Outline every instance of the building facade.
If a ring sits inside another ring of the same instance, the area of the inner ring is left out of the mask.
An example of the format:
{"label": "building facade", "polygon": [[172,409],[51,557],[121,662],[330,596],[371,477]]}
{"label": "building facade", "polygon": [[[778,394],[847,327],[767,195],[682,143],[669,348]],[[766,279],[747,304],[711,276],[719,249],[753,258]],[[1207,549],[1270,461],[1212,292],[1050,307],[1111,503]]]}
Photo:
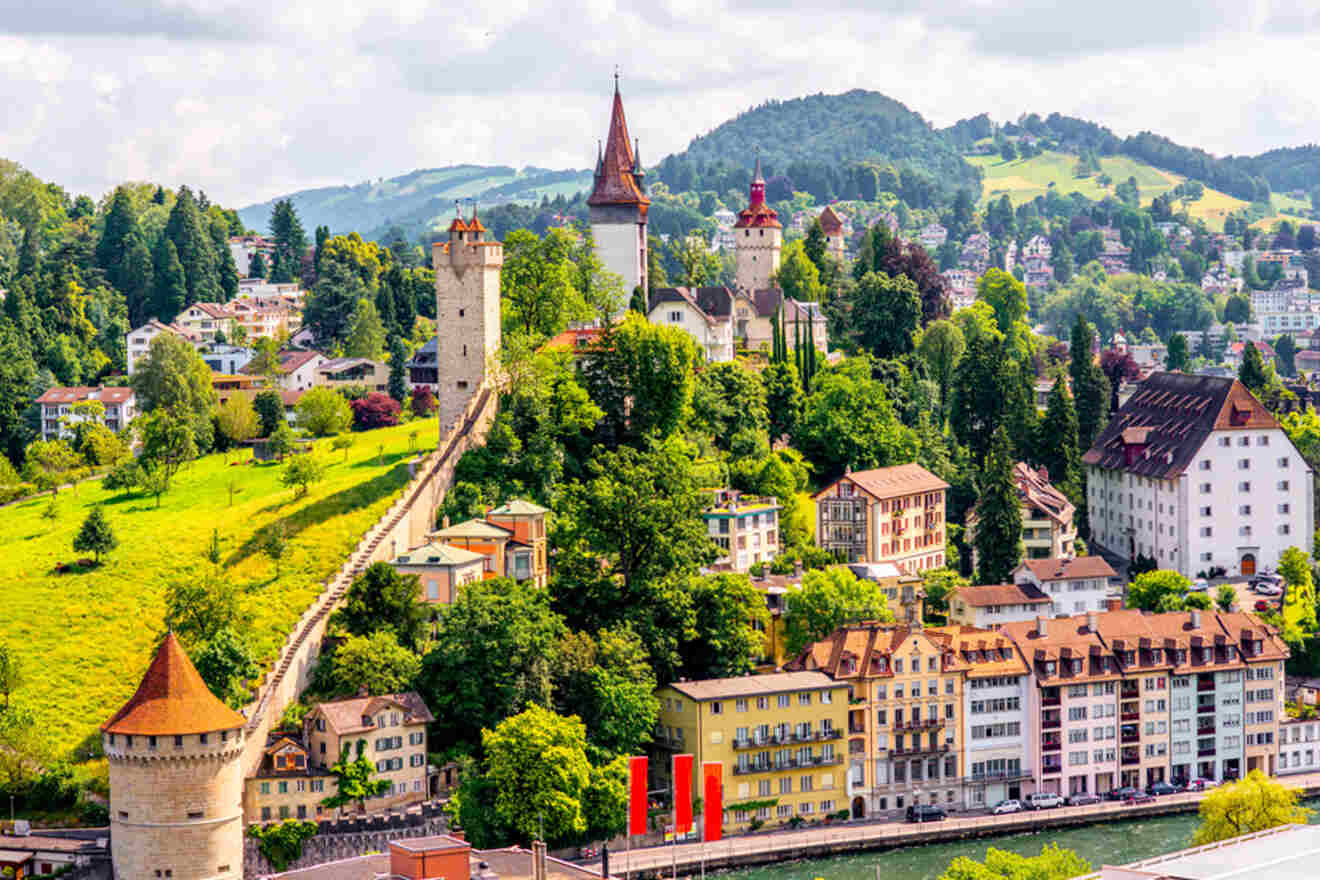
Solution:
{"label": "building facade", "polygon": [[243,778],[241,765],[246,719],[212,695],[171,631],[166,635],[131,699],[102,726],[102,745],[109,765],[111,853],[115,877],[130,880],[168,875],[174,880],[240,880],[243,876]]}
{"label": "building facade", "polygon": [[950,597],[948,617],[949,622],[988,629],[996,629],[1006,623],[1031,620],[1040,614],[1050,612],[1051,599],[1035,586],[1025,584],[992,584],[961,587]]}
{"label": "building facade", "polygon": [[814,495],[817,507],[817,544],[825,550],[838,553],[849,562],[892,562],[905,573],[915,573],[945,566],[945,507],[948,484],[916,463],[848,473]]}
{"label": "building facade", "polygon": [[[1022,539],[1027,558],[1035,559],[1068,557],[1074,555],[1077,530],[1074,521],[1075,507],[1062,492],[1052,485],[1044,468],[1034,469],[1024,462],[1017,462],[1013,469],[1013,477],[1017,494],[1021,505]],[[967,544],[973,548],[973,567],[979,565],[974,539],[978,517],[975,505],[967,514]]]}
{"label": "building facade", "polygon": [[1313,532],[1313,472],[1272,415],[1235,379],[1175,373],[1155,373],[1139,386],[1086,453],[1089,521],[1095,542],[1123,558],[1152,557],[1160,568],[1174,569],[1191,578],[1217,567],[1232,575],[1251,575],[1263,567],[1275,567],[1287,547],[1311,547]]}
{"label": "building facade", "polygon": [[622,277],[625,291],[648,290],[647,217],[650,202],[645,193],[644,171],[630,139],[616,75],[610,126],[605,146],[598,156],[593,189],[588,199],[589,216],[596,253],[606,269]]}
{"label": "building facade", "polygon": [[768,563],[779,554],[779,515],[781,506],[773,496],[765,498],[746,496],[735,490],[720,489],[714,491],[711,505],[702,511],[702,519],[706,524],[708,536],[721,548],[721,556],[713,563],[716,567],[744,573],[755,563]]}
{"label": "building facade", "polygon": [[471,397],[481,389],[485,382],[487,366],[497,356],[501,342],[500,303],[500,278],[504,255],[500,242],[485,240],[485,227],[480,223],[474,206],[470,222],[457,217],[451,223],[447,241],[434,243],[432,252],[437,300],[437,326],[445,330],[443,344],[437,348],[436,364],[438,379],[435,391],[441,431],[446,430],[464,410]]}
{"label": "building facade", "polygon": [[[130,387],[103,386],[99,387],[57,387],[46,390],[36,401],[40,409],[40,426],[43,440],[74,437],[74,423],[93,420],[115,432],[125,429],[137,415],[135,394]],[[87,407],[89,403],[100,404],[101,412],[97,413],[95,405]]]}
{"label": "building facade", "polygon": [[733,293],[724,287],[703,287],[697,288],[673,287],[656,289],[650,294],[647,317],[650,323],[677,328],[689,334],[707,362],[730,362],[734,357]]}
{"label": "building facade", "polygon": [[1050,600],[1050,605],[1039,612],[1052,616],[1078,614],[1090,611],[1103,611],[1118,607],[1112,603],[1115,595],[1109,581],[1117,575],[1111,567],[1100,555],[1051,559],[1027,559],[1012,574],[1016,584],[1035,588]]}
{"label": "building facade", "polygon": [[530,580],[542,588],[548,580],[547,509],[523,500],[514,500],[489,511],[484,518],[476,518],[450,526],[446,520],[441,529],[432,534],[437,542],[480,554],[485,559],[485,570],[494,576],[507,577],[519,581]]}
{"label": "building facade", "polygon": [[[849,706],[847,685],[818,672],[785,672],[773,674],[698,681],[679,681],[657,690],[660,707],[655,743],[658,754],[652,786],[669,783],[669,756],[674,753],[693,753],[695,765],[716,761],[724,766],[724,825],[731,830],[747,830],[751,822],[786,824],[796,816],[808,821],[846,810],[844,732]],[[694,773],[693,797],[702,797],[699,775]]]}
{"label": "building facade", "polygon": [[483,579],[487,566],[487,557],[480,553],[436,541],[411,549],[393,559],[389,564],[401,574],[418,576],[422,600],[430,604],[450,604],[455,600],[459,587]]}
{"label": "building facade", "polygon": [[360,697],[319,703],[307,714],[304,724],[309,760],[317,769],[333,766],[346,753],[352,758],[363,754],[375,764],[375,778],[389,781],[386,793],[367,801],[368,812],[403,806],[426,800],[427,794],[427,724],[435,720],[419,695],[414,692],[403,693]]}

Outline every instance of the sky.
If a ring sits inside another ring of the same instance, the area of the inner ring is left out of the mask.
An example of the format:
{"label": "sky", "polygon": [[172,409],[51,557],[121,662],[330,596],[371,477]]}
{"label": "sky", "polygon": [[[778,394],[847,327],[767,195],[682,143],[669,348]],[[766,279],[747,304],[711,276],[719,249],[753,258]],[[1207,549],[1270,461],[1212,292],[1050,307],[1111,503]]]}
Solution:
{"label": "sky", "polygon": [[650,165],[737,113],[766,100],[863,88],[887,93],[940,127],[984,111],[1002,122],[1026,112],[1059,112],[1101,122],[1123,136],[1147,129],[1223,155],[1320,141],[1320,3],[1315,0],[878,0],[758,0],[592,0],[471,2],[287,0],[260,4],[242,0],[0,0],[0,155],[65,188],[99,198],[124,179],[189,185],[226,206],[239,207],[310,187],[350,184],[458,163],[589,168],[606,129],[616,65],[632,134],[640,138],[643,160]]}

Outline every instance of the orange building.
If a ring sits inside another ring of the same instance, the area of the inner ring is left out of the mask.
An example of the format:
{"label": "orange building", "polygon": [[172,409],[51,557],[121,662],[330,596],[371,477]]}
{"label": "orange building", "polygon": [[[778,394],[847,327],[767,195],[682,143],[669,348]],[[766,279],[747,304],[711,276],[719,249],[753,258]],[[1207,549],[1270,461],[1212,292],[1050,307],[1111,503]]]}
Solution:
{"label": "orange building", "polygon": [[547,509],[523,500],[514,500],[487,512],[486,517],[472,519],[452,526],[446,525],[431,535],[436,541],[486,556],[485,572],[493,576],[509,577],[518,581],[531,580],[541,587],[546,586],[548,577],[546,527]]}

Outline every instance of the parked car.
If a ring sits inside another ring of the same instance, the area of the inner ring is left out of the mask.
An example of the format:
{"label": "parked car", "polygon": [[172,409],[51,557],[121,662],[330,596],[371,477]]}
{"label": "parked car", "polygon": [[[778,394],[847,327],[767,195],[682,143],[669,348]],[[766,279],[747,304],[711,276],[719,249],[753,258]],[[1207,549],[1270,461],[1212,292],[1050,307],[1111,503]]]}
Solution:
{"label": "parked car", "polygon": [[1196,792],[1205,791],[1215,787],[1215,783],[1213,780],[1204,778],[1196,778],[1188,782],[1184,790]]}
{"label": "parked car", "polygon": [[948,816],[943,808],[933,805],[912,805],[907,808],[906,815],[906,821],[910,823],[938,821],[943,820]]}
{"label": "parked car", "polygon": [[1034,810],[1059,807],[1063,802],[1063,798],[1056,793],[1048,792],[1034,792],[1026,797],[1024,803],[1028,809]]}
{"label": "parked car", "polygon": [[993,807],[991,811],[994,814],[1003,814],[1020,812],[1024,809],[1021,801],[1016,799],[1007,799],[1000,802]]}
{"label": "parked car", "polygon": [[1177,793],[1178,788],[1168,782],[1158,781],[1151,784],[1146,790],[1147,794],[1157,797]]}
{"label": "parked car", "polygon": [[1110,790],[1106,795],[1107,799],[1113,801],[1123,801],[1139,791],[1135,787],[1129,786],[1122,787]]}
{"label": "parked car", "polygon": [[1269,610],[1270,604],[1265,600],[1261,599],[1256,601],[1253,606],[1255,611],[1262,612]]}
{"label": "parked car", "polygon": [[1127,797],[1123,799],[1123,803],[1127,805],[1134,805],[1154,802],[1155,798],[1154,795],[1144,792],[1138,789],[1134,789],[1132,793]]}
{"label": "parked car", "polygon": [[1253,589],[1257,594],[1267,596],[1280,596],[1284,593],[1282,587],[1271,583],[1261,583]]}
{"label": "parked car", "polygon": [[1197,592],[1208,592],[1210,588],[1209,581],[1203,578],[1198,578],[1190,585],[1190,590]]}
{"label": "parked car", "polygon": [[1082,792],[1070,795],[1066,800],[1067,806],[1081,806],[1101,803],[1101,798],[1094,794]]}

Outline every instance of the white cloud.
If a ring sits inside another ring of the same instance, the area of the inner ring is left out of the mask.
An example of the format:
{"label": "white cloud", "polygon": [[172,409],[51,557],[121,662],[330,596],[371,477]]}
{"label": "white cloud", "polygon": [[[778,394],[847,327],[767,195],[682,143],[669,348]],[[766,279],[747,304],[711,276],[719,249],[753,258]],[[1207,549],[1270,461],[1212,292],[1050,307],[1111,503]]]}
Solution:
{"label": "white cloud", "polygon": [[891,95],[939,126],[984,111],[1002,120],[1030,110],[1088,117],[1126,134],[1146,129],[1217,152],[1254,152],[1281,145],[1320,141],[1320,108],[1311,96],[1316,18],[1311,3],[1276,0],[1177,2],[1110,0],[1103,10],[1047,0],[957,0],[936,4],[907,0],[841,0],[828,13],[782,0],[665,0],[659,3],[583,0],[442,6],[423,0],[365,1],[334,9],[313,0],[266,5],[230,0],[144,0],[86,4],[65,0],[0,0],[0,105],[7,109],[0,151],[45,178],[97,197],[124,178],[190,184],[225,204],[241,205],[305,187],[345,184],[458,162],[588,168],[607,123],[613,68],[619,65],[631,129],[652,164],[731,116],[768,99],[868,87]]}

